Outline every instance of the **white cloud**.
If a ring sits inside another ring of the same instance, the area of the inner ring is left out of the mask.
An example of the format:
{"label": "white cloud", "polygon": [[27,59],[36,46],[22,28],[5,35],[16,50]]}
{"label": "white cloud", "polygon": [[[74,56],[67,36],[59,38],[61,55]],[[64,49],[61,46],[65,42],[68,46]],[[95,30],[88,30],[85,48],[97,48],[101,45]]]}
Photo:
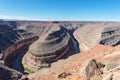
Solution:
{"label": "white cloud", "polygon": [[4,15],[0,15],[0,19],[6,19],[19,20],[41,20],[37,18],[26,17],[20,16],[12,16]]}

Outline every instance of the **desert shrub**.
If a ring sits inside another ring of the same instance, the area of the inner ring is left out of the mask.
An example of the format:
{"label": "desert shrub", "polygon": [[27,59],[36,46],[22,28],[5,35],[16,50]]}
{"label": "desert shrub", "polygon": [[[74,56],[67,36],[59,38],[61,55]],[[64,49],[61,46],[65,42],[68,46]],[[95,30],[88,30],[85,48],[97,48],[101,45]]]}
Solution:
{"label": "desert shrub", "polygon": [[24,68],[24,72],[29,73],[29,74],[34,72],[26,68]]}
{"label": "desert shrub", "polygon": [[110,69],[112,69],[118,66],[118,64],[113,62],[111,62],[105,65],[105,68]]}

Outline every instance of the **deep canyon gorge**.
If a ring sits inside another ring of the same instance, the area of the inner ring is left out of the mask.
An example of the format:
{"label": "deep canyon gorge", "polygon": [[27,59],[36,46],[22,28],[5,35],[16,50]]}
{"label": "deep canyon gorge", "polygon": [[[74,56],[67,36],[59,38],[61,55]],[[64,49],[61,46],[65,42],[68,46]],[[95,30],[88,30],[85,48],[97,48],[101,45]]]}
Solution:
{"label": "deep canyon gorge", "polygon": [[120,73],[119,75],[120,67],[120,45],[119,47],[120,41],[120,23],[118,22],[113,22],[83,21],[14,21],[0,20],[0,75],[0,80],[5,80],[9,79],[10,80],[119,80],[120,78]]}

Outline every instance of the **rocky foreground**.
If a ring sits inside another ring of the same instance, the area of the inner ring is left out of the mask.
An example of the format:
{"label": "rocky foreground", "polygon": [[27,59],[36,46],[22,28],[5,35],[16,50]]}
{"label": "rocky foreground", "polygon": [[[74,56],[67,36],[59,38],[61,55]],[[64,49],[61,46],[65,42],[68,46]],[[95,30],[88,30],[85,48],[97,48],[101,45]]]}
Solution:
{"label": "rocky foreground", "polygon": [[[10,80],[19,80],[17,79],[30,80],[119,80],[120,56],[120,45],[119,47],[120,41],[120,23],[116,22],[72,22],[62,21],[64,22],[54,21],[43,22],[35,21],[0,21],[0,73],[5,75],[1,75],[0,78],[2,80],[7,80],[5,76],[8,76]],[[9,72],[4,73],[4,70]],[[7,73],[11,72],[11,74]]]}
{"label": "rocky foreground", "polygon": [[29,75],[29,79],[32,80],[119,80],[120,76],[119,71],[120,67],[119,62],[120,64],[120,59],[119,55],[120,51],[120,46],[113,47],[109,46],[97,45],[89,51],[78,54],[71,56],[68,58],[64,60],[60,60],[52,64],[50,68],[46,68],[39,70],[40,71],[33,74]]}

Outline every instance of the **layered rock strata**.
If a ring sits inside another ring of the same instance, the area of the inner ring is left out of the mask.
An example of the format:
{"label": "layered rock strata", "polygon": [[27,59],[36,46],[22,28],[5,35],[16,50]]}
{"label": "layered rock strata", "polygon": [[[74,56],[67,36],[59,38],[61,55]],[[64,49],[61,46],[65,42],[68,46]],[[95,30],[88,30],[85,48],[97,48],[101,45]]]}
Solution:
{"label": "layered rock strata", "polygon": [[41,34],[45,34],[52,28],[57,26],[61,26],[69,30],[76,29],[74,28],[80,27],[86,24],[87,23],[89,22],[85,22],[73,21],[7,21],[7,23],[13,25],[17,27],[15,28],[22,29],[23,29],[29,32],[31,32],[35,34],[38,34],[40,37]]}
{"label": "layered rock strata", "polygon": [[79,28],[74,32],[74,36],[78,42],[79,44],[80,51],[87,51],[89,50],[97,44],[100,44],[112,46],[119,45],[120,43],[120,34],[119,36],[120,32],[120,24],[114,23],[102,23],[100,24],[88,24],[81,28]]}
{"label": "layered rock strata", "polygon": [[[5,24],[0,24],[0,48],[1,60],[2,58],[5,62],[5,64],[11,66],[13,62],[17,55],[22,54],[22,52],[26,51],[25,50],[26,48],[25,47],[26,47],[36,40],[38,39],[38,37],[32,33],[29,33],[23,30],[19,30],[19,29],[12,28],[12,26]],[[24,50],[23,48],[24,48],[25,48]]]}
{"label": "layered rock strata", "polygon": [[102,33],[100,44],[106,45],[115,46],[120,44],[120,27],[119,26],[115,26],[113,27],[105,28],[103,32]]}
{"label": "layered rock strata", "polygon": [[68,33],[66,32],[65,31],[65,30],[61,28],[57,28],[56,32],[55,30],[53,30],[49,32],[45,35],[41,36],[41,38],[35,42],[30,46],[28,51],[24,57],[23,58],[22,62],[25,68],[29,69],[34,71],[43,67],[47,67],[49,66],[48,64],[57,60],[62,57],[69,52],[71,45],[72,45],[70,37]]}
{"label": "layered rock strata", "polygon": [[1,65],[0,63],[0,80],[18,80],[22,77],[22,73],[18,72],[15,70],[11,69],[4,65]]}
{"label": "layered rock strata", "polygon": [[[52,63],[50,68],[46,68],[42,69],[37,72],[33,74],[31,74],[27,77],[31,80],[111,80],[111,79],[115,80],[119,80],[120,78],[120,59],[119,55],[120,51],[120,46],[114,46],[116,47],[100,45],[97,45],[89,51],[85,52],[81,52],[80,54],[76,54],[66,59],[57,61],[57,62]],[[111,63],[112,61],[112,65]]]}
{"label": "layered rock strata", "polygon": [[74,32],[74,37],[75,37],[79,44],[80,51],[86,51],[90,50],[90,48],[94,47],[97,43],[98,45],[101,38],[101,34],[104,28],[103,26],[106,26],[103,24],[88,24],[83,27],[78,29]]}

